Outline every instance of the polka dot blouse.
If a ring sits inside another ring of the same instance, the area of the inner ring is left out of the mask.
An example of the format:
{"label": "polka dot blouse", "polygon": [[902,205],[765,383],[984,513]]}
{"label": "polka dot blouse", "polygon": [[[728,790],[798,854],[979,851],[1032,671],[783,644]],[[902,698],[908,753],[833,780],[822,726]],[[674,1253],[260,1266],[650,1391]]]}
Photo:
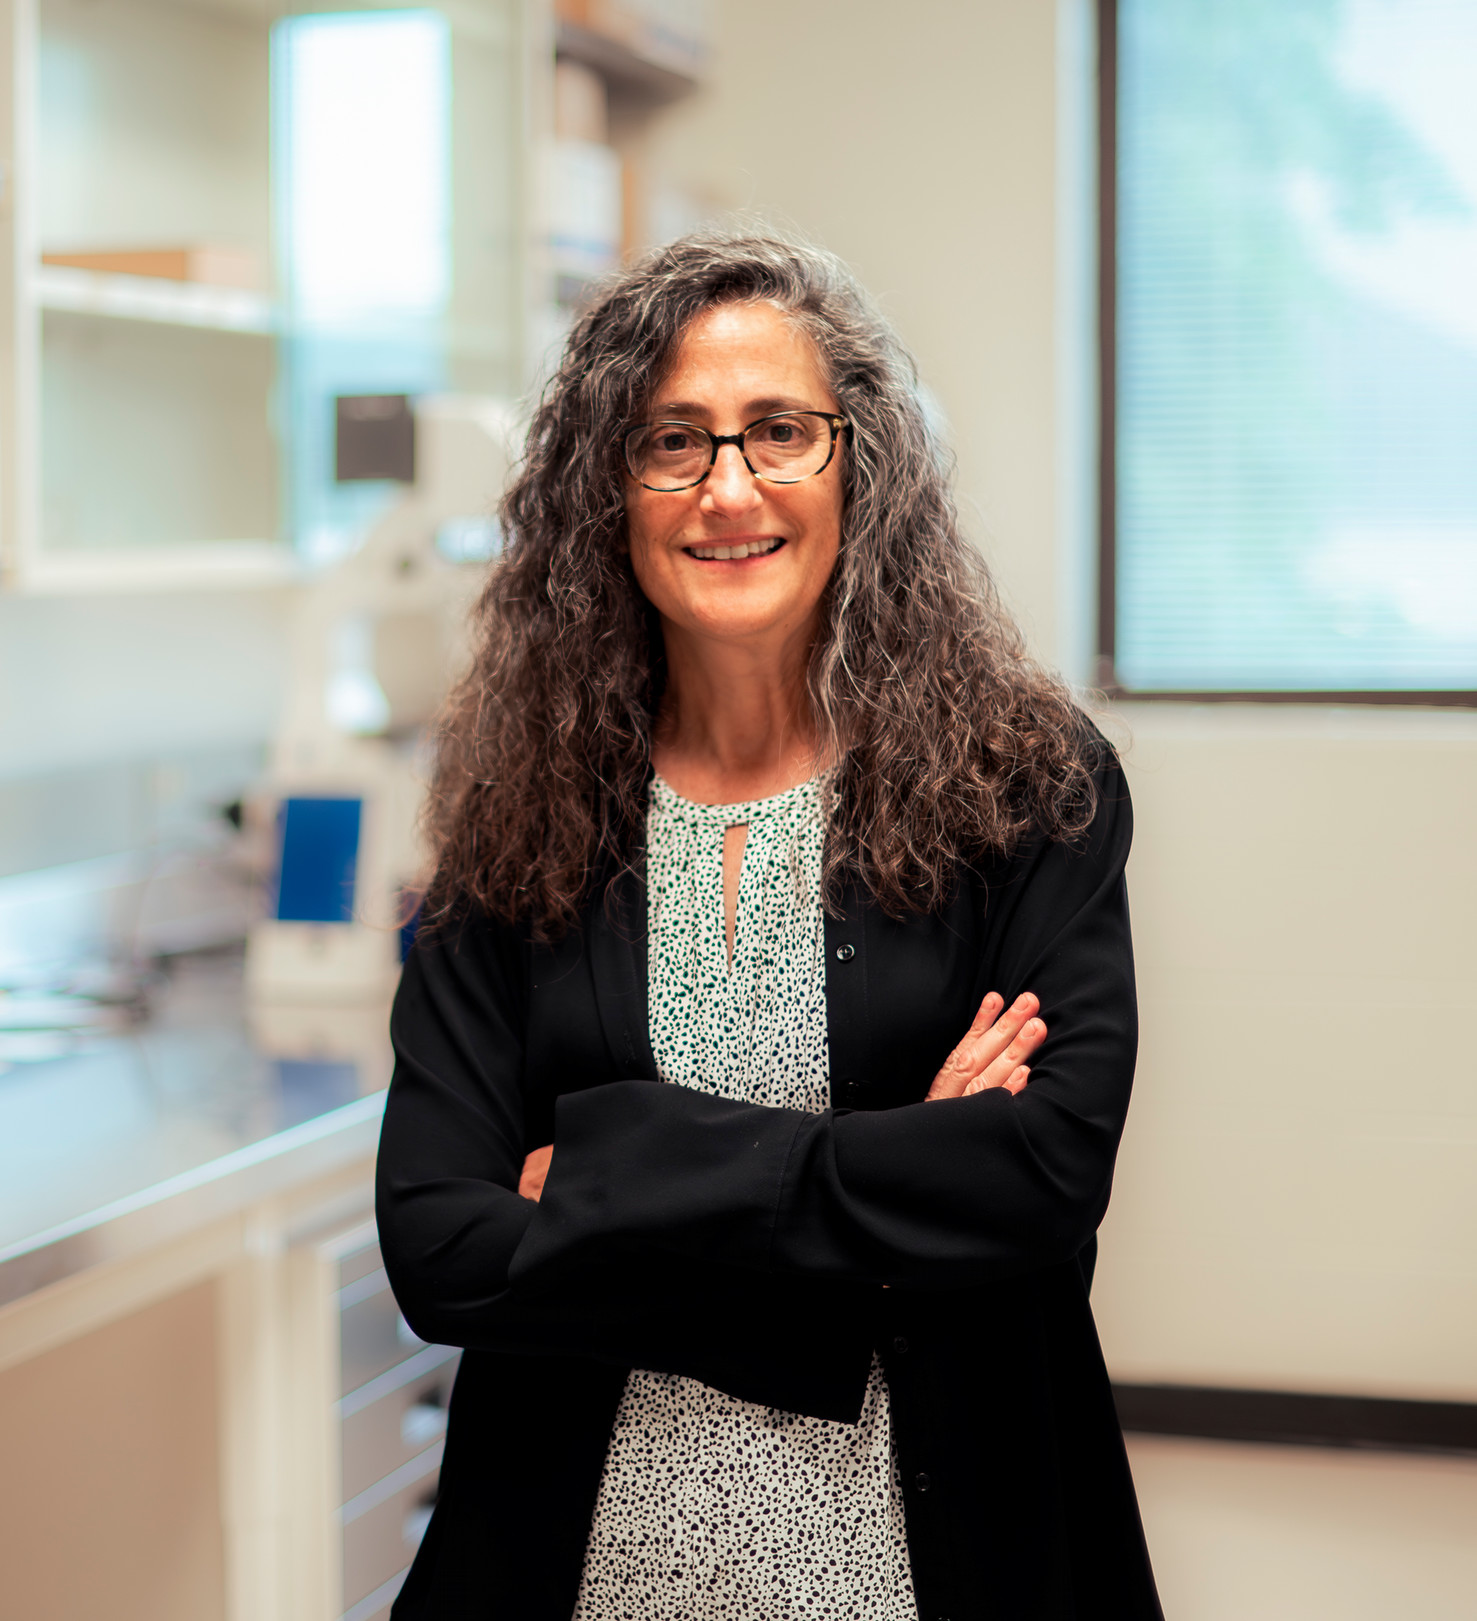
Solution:
{"label": "polka dot blouse", "polygon": [[[683,1377],[638,1370],[629,1375],[610,1440],[591,1529],[574,1621],[782,1621],[809,1616],[834,1621],[916,1621],[901,1496],[892,1449],[887,1385],[875,1358],[859,1423],[850,1425],[759,1407]],[[649,1025],[660,1079],[740,1100],[819,1112],[829,1105],[828,1054],[821,903],[822,787],[817,779],[770,799],[721,807],[695,805],[656,778],[648,814]],[[724,832],[746,824],[732,964],[727,960],[722,877]]]}

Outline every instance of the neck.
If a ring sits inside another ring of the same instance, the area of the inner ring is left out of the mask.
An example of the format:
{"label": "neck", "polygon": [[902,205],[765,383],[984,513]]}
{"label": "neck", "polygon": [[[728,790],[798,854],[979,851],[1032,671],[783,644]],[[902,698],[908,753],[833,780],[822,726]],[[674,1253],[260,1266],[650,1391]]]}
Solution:
{"label": "neck", "polygon": [[725,803],[768,796],[807,780],[815,773],[817,736],[805,688],[806,667],[813,628],[778,645],[715,641],[664,623],[668,679],[653,746],[653,764],[678,793],[703,803]]}

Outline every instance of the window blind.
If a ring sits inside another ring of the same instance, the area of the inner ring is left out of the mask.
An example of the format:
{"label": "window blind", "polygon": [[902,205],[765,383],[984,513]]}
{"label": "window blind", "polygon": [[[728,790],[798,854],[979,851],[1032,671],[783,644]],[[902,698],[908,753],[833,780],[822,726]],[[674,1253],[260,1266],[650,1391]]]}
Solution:
{"label": "window blind", "polygon": [[1477,102],[1477,5],[1471,0],[1118,0],[1114,613],[1114,663],[1126,690],[1477,690]]}

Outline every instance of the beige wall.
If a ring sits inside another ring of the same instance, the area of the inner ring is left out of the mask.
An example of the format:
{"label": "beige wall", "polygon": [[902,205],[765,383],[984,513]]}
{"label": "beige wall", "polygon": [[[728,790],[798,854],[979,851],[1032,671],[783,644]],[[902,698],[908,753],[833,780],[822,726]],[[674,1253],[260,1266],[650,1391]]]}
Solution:
{"label": "beige wall", "polygon": [[[1122,717],[1140,828],[1132,872],[1144,1032],[1139,1081],[1094,1299],[1110,1361],[1118,1377],[1477,1398],[1477,1092],[1471,1036],[1477,980],[1476,716],[1411,712],[1138,705]],[[1081,249],[1091,236],[1071,159],[1084,122],[1070,70],[1081,8],[1052,0],[814,0],[802,5],[754,1],[715,7],[718,40],[711,89],[660,119],[646,146],[650,170],[724,205],[762,209],[807,231],[846,257],[888,306],[953,427],[966,512],[1043,656],[1083,668],[1061,633],[1085,578],[1080,515],[1089,473],[1075,447],[1091,377],[1080,307]]]}
{"label": "beige wall", "polygon": [[882,301],[918,358],[923,377],[952,424],[966,518],[996,562],[1013,604],[1048,650],[1053,650],[1055,605],[1054,360],[1054,8],[1051,0],[933,0],[901,7],[878,0],[715,5],[716,51],[711,91],[676,108],[660,122],[646,153],[654,184],[665,180],[724,207],[757,210],[800,229],[843,256]]}
{"label": "beige wall", "polygon": [[1471,1031],[1477,1019],[1477,837],[1477,714],[1136,705],[1127,715],[1138,830],[1130,874],[1143,1019],[1138,1088],[1108,1222],[1095,1304],[1104,1341],[1117,1376],[1477,1400],[1477,1091]]}

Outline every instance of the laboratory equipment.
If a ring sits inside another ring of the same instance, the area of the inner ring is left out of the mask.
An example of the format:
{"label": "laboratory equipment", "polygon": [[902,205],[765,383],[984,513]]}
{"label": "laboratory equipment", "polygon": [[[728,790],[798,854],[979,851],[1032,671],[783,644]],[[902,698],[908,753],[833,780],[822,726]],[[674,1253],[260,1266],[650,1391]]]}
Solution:
{"label": "laboratory equipment", "polygon": [[[255,814],[268,827],[272,866],[268,914],[252,927],[247,947],[247,985],[258,1002],[382,1001],[393,991],[409,923],[427,874],[415,827],[424,791],[424,732],[462,662],[468,613],[500,538],[493,513],[515,453],[517,426],[511,407],[483,397],[437,396],[413,401],[414,451],[399,469],[414,475],[355,552],[302,588],[293,626],[288,706]],[[343,411],[339,420],[375,420],[377,410]],[[375,470],[363,457],[349,456],[362,478]]]}

